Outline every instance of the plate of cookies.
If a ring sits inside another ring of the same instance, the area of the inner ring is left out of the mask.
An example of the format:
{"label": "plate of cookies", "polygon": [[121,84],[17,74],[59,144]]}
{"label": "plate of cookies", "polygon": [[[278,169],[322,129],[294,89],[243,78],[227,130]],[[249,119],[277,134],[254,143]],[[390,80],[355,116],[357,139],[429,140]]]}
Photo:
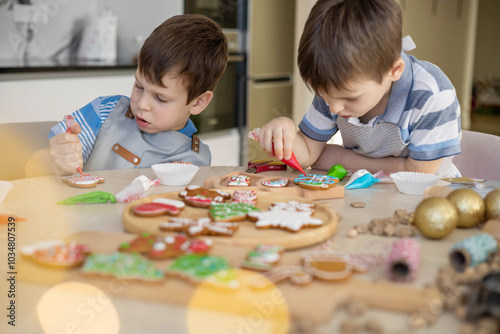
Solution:
{"label": "plate of cookies", "polygon": [[327,206],[298,196],[257,190],[232,190],[212,189],[196,186],[187,186],[185,190],[160,194],[140,199],[127,205],[121,215],[125,229],[132,233],[146,233],[164,235],[183,233],[190,237],[208,237],[215,243],[247,247],[252,247],[260,243],[276,244],[288,249],[292,249],[310,246],[328,239],[336,231],[338,220],[337,215]]}

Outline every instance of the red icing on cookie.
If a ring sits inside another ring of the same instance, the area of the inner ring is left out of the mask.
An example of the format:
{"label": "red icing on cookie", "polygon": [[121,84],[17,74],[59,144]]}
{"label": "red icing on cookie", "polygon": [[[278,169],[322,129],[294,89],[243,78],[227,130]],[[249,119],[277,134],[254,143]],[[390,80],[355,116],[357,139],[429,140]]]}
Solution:
{"label": "red icing on cookie", "polygon": [[88,246],[72,242],[63,245],[59,245],[46,248],[42,249],[36,249],[32,255],[35,260],[41,263],[50,265],[59,266],[72,266],[80,264],[85,260],[86,254],[90,252],[90,250]]}
{"label": "red icing on cookie", "polygon": [[140,253],[145,255],[152,259],[163,259],[191,253],[204,254],[208,252],[212,246],[212,242],[207,239],[189,239],[184,235],[180,234],[176,234],[172,236],[168,236],[150,235],[145,233],[128,243],[123,243],[120,247],[118,251],[132,253]]}
{"label": "red icing on cookie", "polygon": [[141,216],[154,216],[161,215],[167,213],[171,215],[177,215],[181,210],[177,207],[160,203],[150,202],[152,203],[147,203],[139,205],[133,208],[134,213]]}
{"label": "red icing on cookie", "polygon": [[215,191],[204,188],[197,186],[188,186],[185,190],[179,193],[179,197],[182,197],[186,203],[192,206],[201,207],[207,207],[213,202],[217,203],[221,203],[225,201],[231,197],[227,192],[219,190]]}

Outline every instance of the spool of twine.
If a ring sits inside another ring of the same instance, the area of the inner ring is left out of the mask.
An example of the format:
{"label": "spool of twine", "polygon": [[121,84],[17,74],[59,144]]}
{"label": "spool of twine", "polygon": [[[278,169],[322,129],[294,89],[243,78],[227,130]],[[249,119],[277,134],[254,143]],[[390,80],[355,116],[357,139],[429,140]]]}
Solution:
{"label": "spool of twine", "polygon": [[393,243],[392,248],[387,259],[386,266],[386,270],[391,280],[395,281],[406,282],[413,281],[417,276],[420,264],[421,250],[420,245],[414,240],[410,238],[402,238],[397,240]]}
{"label": "spool of twine", "polygon": [[462,271],[471,266],[475,266],[488,260],[490,256],[496,253],[498,249],[498,245],[496,239],[491,235],[487,233],[479,233],[464,239],[456,243],[451,247],[449,255],[450,263],[453,268],[458,271]]}

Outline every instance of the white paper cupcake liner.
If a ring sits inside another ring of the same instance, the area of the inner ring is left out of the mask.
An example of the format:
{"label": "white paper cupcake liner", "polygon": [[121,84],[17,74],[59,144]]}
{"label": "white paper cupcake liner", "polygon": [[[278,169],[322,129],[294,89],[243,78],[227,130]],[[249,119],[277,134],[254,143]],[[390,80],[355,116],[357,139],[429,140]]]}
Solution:
{"label": "white paper cupcake liner", "polygon": [[157,177],[162,185],[173,186],[181,186],[189,184],[192,180],[194,176],[199,169],[199,167],[191,164],[179,163],[163,163],[157,164],[151,166]]}
{"label": "white paper cupcake liner", "polygon": [[425,189],[432,186],[436,184],[440,177],[433,174],[422,173],[418,172],[399,172],[389,175],[395,183],[399,191],[402,193],[410,195],[424,195]]}

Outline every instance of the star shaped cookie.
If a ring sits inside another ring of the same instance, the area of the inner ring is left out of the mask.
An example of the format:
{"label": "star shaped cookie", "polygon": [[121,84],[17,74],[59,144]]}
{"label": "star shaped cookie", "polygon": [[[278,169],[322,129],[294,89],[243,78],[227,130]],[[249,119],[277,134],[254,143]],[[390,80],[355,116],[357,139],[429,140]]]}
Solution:
{"label": "star shaped cookie", "polygon": [[270,228],[279,228],[293,232],[297,232],[304,227],[318,227],[322,225],[323,221],[319,219],[311,217],[311,212],[303,211],[291,211],[274,209],[276,210],[260,212],[249,212],[248,215],[249,219],[256,221],[256,227],[261,229]]}

